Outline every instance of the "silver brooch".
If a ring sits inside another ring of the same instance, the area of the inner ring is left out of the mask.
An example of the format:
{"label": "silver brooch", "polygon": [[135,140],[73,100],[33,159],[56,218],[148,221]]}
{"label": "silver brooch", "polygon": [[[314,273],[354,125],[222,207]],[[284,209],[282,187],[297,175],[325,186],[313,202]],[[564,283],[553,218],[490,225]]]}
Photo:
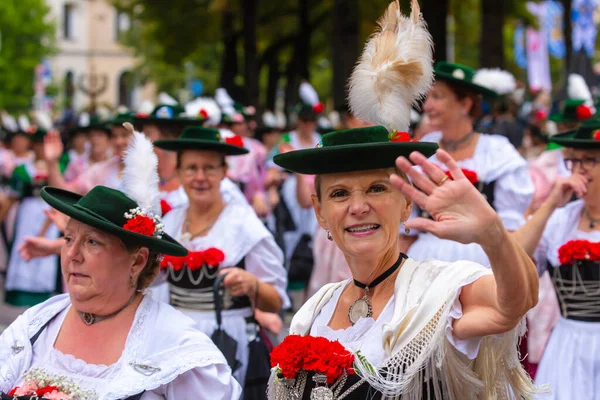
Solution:
{"label": "silver brooch", "polygon": [[132,362],[128,363],[131,365],[136,372],[140,373],[146,376],[149,376],[161,370],[162,369],[158,367],[154,367],[146,364],[141,364]]}
{"label": "silver brooch", "polygon": [[19,353],[24,350],[24,346],[18,345],[19,344],[15,341],[13,345],[11,347],[13,354],[15,355]]}

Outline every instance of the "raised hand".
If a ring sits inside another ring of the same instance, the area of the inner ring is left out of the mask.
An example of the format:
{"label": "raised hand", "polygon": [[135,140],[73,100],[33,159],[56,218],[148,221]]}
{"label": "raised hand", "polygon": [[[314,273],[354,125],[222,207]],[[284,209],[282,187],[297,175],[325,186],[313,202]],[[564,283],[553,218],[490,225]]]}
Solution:
{"label": "raised hand", "polygon": [[58,162],[64,151],[64,147],[60,136],[58,132],[54,131],[50,131],[45,135],[44,140],[44,156],[47,161],[53,163]]}
{"label": "raised hand", "polygon": [[418,218],[409,220],[406,224],[407,228],[431,233],[440,238],[451,240],[465,244],[470,243],[477,243],[483,246],[490,246],[498,240],[498,236],[503,230],[502,223],[495,211],[481,194],[465,176],[460,168],[448,153],[442,150],[438,150],[437,155],[438,160],[445,164],[454,179],[449,179],[444,171],[434,164],[430,162],[421,153],[413,152],[410,156],[410,160],[421,168],[423,172],[418,171],[405,157],[399,157],[396,162],[397,168],[409,176],[416,187],[396,175],[391,176],[391,181],[405,196],[430,214],[434,219]]}
{"label": "raised hand", "polygon": [[580,174],[574,174],[566,178],[558,178],[547,200],[552,203],[553,207],[558,208],[562,207],[568,203],[572,198],[574,193],[580,198],[584,197],[587,192],[588,179],[584,176]]}
{"label": "raised hand", "polygon": [[60,250],[64,242],[64,239],[48,239],[44,237],[25,237],[23,243],[17,249],[20,255],[25,261],[29,261],[34,258],[43,257],[51,255],[60,255]]}

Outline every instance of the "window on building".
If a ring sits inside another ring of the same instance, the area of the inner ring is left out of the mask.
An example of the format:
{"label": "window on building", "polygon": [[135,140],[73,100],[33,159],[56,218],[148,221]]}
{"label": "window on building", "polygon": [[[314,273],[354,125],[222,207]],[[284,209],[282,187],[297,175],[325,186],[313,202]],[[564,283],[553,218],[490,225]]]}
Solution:
{"label": "window on building", "polygon": [[68,71],[65,75],[64,85],[64,89],[65,107],[68,108],[72,108],[73,104],[73,99],[75,91],[74,76],[72,71]]}
{"label": "window on building", "polygon": [[74,37],[73,27],[74,21],[73,22],[74,14],[74,8],[73,4],[69,3],[65,3],[63,7],[63,37],[66,39],[73,39]]}
{"label": "window on building", "polygon": [[130,18],[128,14],[124,12],[117,10],[115,16],[115,40],[118,41],[123,38],[123,34],[129,31],[130,27]]}
{"label": "window on building", "polygon": [[118,104],[126,107],[130,110],[132,108],[133,96],[133,75],[131,71],[125,71],[119,76],[118,87]]}

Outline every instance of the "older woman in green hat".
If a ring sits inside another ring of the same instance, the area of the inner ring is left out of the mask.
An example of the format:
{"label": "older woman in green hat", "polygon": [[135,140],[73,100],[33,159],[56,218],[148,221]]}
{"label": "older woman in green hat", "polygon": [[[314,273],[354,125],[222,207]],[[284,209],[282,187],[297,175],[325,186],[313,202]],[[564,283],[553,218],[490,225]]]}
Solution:
{"label": "older woman in green hat", "polygon": [[[474,82],[475,70],[463,65],[441,62],[434,65],[435,81],[423,106],[431,124],[437,131],[424,136],[420,141],[437,143],[454,158],[462,169],[469,171],[468,175],[474,185],[487,199],[490,204],[498,213],[507,229],[513,231],[519,228],[525,221],[524,215],[530,205],[534,190],[527,163],[504,136],[481,134],[474,130],[474,121],[480,116],[482,97],[495,97],[495,92]],[[487,265],[488,261],[483,249],[475,243],[463,244],[440,239],[429,233],[413,231],[408,242],[414,241],[407,252],[417,259],[433,258],[448,261],[468,260]],[[430,161],[444,168],[434,155]]]}
{"label": "older woman in green hat", "polygon": [[11,398],[48,397],[59,399],[184,399],[192,393],[199,399],[237,399],[241,392],[223,356],[208,338],[193,327],[193,321],[143,292],[157,275],[162,255],[184,256],[188,251],[165,232],[161,220],[157,183],[156,160],[151,143],[140,134],[136,134],[126,156],[123,192],[99,185],[84,196],[57,188],[47,187],[42,190],[42,197],[50,205],[70,217],[66,230],[61,255],[62,272],[69,289],[69,294],[57,296],[27,311],[0,335],[0,391]]}
{"label": "older woman in green hat", "polygon": [[248,153],[239,136],[234,135],[226,136],[218,130],[199,127],[186,127],[178,139],[156,141],[155,146],[165,150],[177,152],[177,173],[189,200],[189,205],[174,209],[167,214],[164,220],[165,232],[180,241],[191,253],[187,258],[164,258],[162,265],[168,286],[165,300],[193,319],[199,329],[211,336],[218,326],[215,311],[216,305],[213,290],[214,281],[222,274],[226,274],[224,280],[225,290],[222,317],[222,327],[237,343],[236,359],[242,366],[234,372],[235,378],[249,391],[249,384],[266,384],[268,376],[257,375],[265,366],[259,363],[267,360],[251,355],[249,344],[256,336],[257,324],[253,317],[256,310],[275,314],[290,304],[285,292],[287,284],[286,272],[283,266],[283,255],[271,234],[249,206],[236,201],[225,202],[219,187],[227,172],[226,157],[235,157]]}
{"label": "older woman in green hat", "polygon": [[[577,130],[553,136],[550,141],[569,150],[563,162],[572,175],[558,179],[551,194],[527,223],[515,233],[519,242],[536,263],[540,274],[549,271],[558,301],[561,318],[552,330],[536,375],[536,383],[551,385],[553,392],[549,399],[598,399],[600,376],[595,367],[600,359],[596,350],[600,345],[600,314],[597,306],[600,302],[598,268],[600,264],[600,120],[592,119],[582,123]],[[578,200],[571,201],[575,194]]]}

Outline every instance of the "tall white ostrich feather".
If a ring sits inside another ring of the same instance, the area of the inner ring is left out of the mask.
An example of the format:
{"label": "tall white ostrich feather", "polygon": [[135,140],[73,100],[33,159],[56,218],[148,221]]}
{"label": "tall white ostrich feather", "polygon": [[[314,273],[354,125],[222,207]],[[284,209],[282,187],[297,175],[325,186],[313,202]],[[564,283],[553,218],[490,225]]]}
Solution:
{"label": "tall white ostrich feather", "polygon": [[178,104],[177,100],[168,94],[164,92],[161,92],[158,97],[158,100],[159,104],[168,105],[176,105]]}
{"label": "tall white ostrich feather", "polygon": [[28,117],[24,115],[20,115],[17,120],[19,129],[24,132],[27,132],[31,127],[30,121],[29,121]]}
{"label": "tall white ostrich feather", "polygon": [[137,203],[140,208],[145,209],[149,211],[156,216],[162,216],[161,212],[159,186],[159,176],[157,170],[158,160],[153,148],[152,142],[143,134],[134,130],[133,126],[129,122],[122,125],[134,133],[132,137],[123,159],[125,165],[123,173],[122,190],[125,194]]}
{"label": "tall white ostrich feather", "polygon": [[433,80],[433,42],[421,14],[418,0],[412,0],[410,18],[400,12],[400,3],[396,0],[390,4],[383,16],[378,21],[379,27],[367,42],[362,55],[350,78],[349,87],[349,103],[352,113],[361,119],[383,125],[390,130],[407,131],[410,124],[410,111],[413,105],[427,94]]}
{"label": "tall white ostrich feather", "polygon": [[236,113],[234,106],[235,103],[225,88],[218,88],[215,92],[215,99],[218,105],[221,109],[223,114],[227,115],[232,116]]}
{"label": "tall white ostrich feather", "polygon": [[2,126],[7,130],[11,132],[16,132],[18,129],[18,125],[14,117],[6,112],[4,110],[1,115],[2,122]]}
{"label": "tall white ostrich feather", "polygon": [[486,68],[478,70],[473,78],[474,83],[494,91],[500,95],[504,95],[509,94],[515,91],[517,86],[515,78],[510,72],[497,68],[490,69]]}
{"label": "tall white ostrich feather", "polygon": [[36,126],[47,131],[52,129],[53,125],[52,119],[50,115],[46,112],[38,110],[34,112],[34,119]]}
{"label": "tall white ostrich feather", "polygon": [[82,127],[89,126],[90,124],[90,117],[89,113],[85,112],[82,112],[79,116],[78,121],[78,125]]}
{"label": "tall white ostrich feather", "polygon": [[312,85],[309,82],[305,81],[300,84],[299,89],[299,96],[302,101],[306,104],[313,106],[317,105],[319,102],[319,98],[318,94]]}
{"label": "tall white ostrich feather", "polygon": [[203,110],[207,113],[208,117],[206,124],[208,126],[215,127],[220,123],[221,119],[221,110],[215,100],[211,98],[205,97],[197,98],[193,100],[185,105],[186,115],[190,117],[197,118],[201,111]]}
{"label": "tall white ostrich feather", "polygon": [[569,74],[568,79],[568,98],[575,100],[585,100],[586,104],[593,105],[593,98],[589,88],[584,79],[581,75],[577,74]]}

